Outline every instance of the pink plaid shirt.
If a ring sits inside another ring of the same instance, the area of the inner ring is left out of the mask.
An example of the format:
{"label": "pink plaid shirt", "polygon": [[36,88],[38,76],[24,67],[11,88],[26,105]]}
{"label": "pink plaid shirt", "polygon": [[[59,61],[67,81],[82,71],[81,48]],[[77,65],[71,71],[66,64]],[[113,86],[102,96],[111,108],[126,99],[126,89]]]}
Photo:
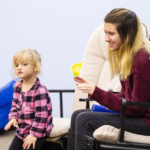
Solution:
{"label": "pink plaid shirt", "polygon": [[48,91],[45,86],[41,83],[41,81],[37,78],[36,82],[30,90],[26,92],[22,92],[21,89],[23,81],[17,83],[15,87],[13,96],[12,107],[9,115],[9,119],[16,118],[18,122],[18,127],[16,130],[16,134],[19,138],[23,139],[28,135],[30,134],[39,138],[45,137],[45,136],[49,135],[53,125],[52,124],[52,105],[50,97]]}

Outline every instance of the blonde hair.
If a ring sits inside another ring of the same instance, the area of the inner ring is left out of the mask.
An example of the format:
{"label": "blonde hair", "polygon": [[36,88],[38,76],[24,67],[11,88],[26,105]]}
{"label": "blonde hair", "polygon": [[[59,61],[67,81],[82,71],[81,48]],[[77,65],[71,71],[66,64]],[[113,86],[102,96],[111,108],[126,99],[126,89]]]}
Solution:
{"label": "blonde hair", "polygon": [[137,53],[140,48],[144,48],[146,51],[150,52],[150,43],[143,33],[140,21],[136,14],[130,10],[123,8],[117,8],[119,9],[114,9],[108,14],[106,16],[104,20],[107,23],[111,23],[116,25],[116,28],[120,36],[122,44],[120,47],[120,49],[115,51],[111,51],[108,45],[108,58],[110,63],[112,75],[119,75],[121,80],[125,80],[131,74],[131,70],[135,54]]}
{"label": "blonde hair", "polygon": [[39,53],[35,50],[29,49],[22,49],[16,53],[13,58],[13,67],[12,65],[13,76],[15,76],[15,70],[16,64],[20,63],[21,62],[28,63],[32,65],[37,75],[38,74],[41,72],[41,57]]}

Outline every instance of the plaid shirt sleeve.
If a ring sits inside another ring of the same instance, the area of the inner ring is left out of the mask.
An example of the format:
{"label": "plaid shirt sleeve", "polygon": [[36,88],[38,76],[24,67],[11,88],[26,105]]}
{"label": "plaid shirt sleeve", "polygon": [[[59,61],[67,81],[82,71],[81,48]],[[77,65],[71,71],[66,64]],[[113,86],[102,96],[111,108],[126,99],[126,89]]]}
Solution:
{"label": "plaid shirt sleeve", "polygon": [[18,95],[16,91],[16,89],[17,89],[19,84],[18,83],[15,87],[14,91],[13,96],[12,106],[9,114],[9,120],[14,119],[12,118],[18,119],[17,106],[18,101],[17,96]]}
{"label": "plaid shirt sleeve", "polygon": [[45,86],[42,86],[38,87],[35,91],[35,106],[36,108],[35,119],[30,130],[30,134],[39,138],[42,137],[43,137],[44,133],[48,132],[47,131],[47,129],[49,129],[49,133],[50,132],[52,124],[52,107],[51,100],[49,96],[49,94]]}

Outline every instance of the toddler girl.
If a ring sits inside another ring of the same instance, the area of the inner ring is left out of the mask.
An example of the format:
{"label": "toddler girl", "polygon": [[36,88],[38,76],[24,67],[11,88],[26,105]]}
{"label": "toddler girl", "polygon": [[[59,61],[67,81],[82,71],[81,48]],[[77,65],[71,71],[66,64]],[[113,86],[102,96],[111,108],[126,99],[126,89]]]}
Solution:
{"label": "toddler girl", "polygon": [[48,91],[41,81],[37,78],[37,74],[40,73],[41,67],[41,59],[40,54],[35,50],[27,49],[23,49],[19,51],[18,51],[13,58],[13,65],[14,75],[16,75],[22,80],[16,83],[14,91],[13,98],[12,107],[9,116],[9,120],[10,120],[4,129],[7,130],[11,128],[11,126],[15,126],[14,127],[18,126],[16,130],[16,134],[13,140],[9,149],[10,150],[24,150],[28,149],[33,150],[33,149],[38,150],[40,150],[46,139],[46,136],[49,135],[52,128],[52,106]]}

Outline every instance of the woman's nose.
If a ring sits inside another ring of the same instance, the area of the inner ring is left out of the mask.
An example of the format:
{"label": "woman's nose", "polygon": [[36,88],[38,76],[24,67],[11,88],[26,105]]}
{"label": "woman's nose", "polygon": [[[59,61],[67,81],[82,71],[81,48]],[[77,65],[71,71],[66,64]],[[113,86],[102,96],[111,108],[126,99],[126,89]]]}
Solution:
{"label": "woman's nose", "polygon": [[110,39],[108,34],[105,34],[105,41],[108,42],[110,41]]}

